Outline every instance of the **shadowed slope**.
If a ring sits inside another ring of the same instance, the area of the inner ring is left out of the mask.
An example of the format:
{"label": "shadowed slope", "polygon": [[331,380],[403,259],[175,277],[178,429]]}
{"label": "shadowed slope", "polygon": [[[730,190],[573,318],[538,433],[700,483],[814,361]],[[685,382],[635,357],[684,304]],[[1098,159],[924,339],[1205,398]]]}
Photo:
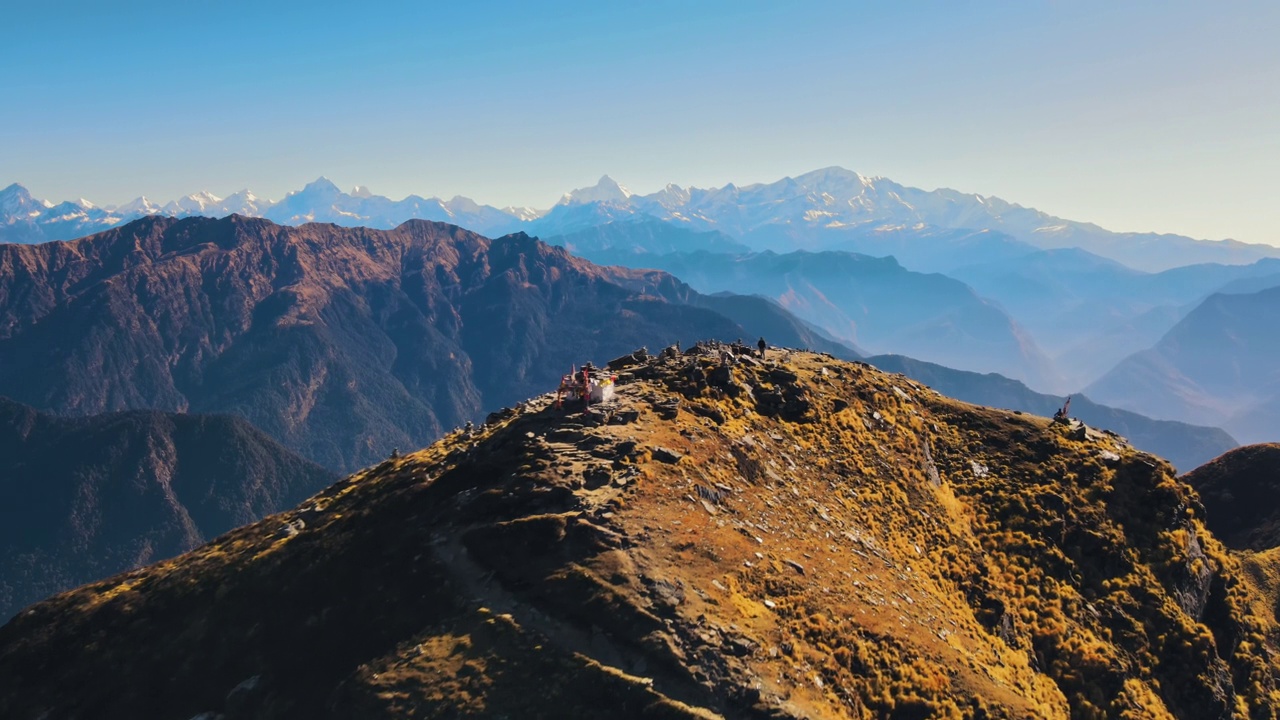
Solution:
{"label": "shadowed slope", "polygon": [[1280,547],[1280,444],[1270,443],[1237,448],[1183,475],[1183,479],[1197,489],[1204,503],[1207,514],[1207,523],[1216,535],[1234,549],[1264,550]]}
{"label": "shadowed slope", "polygon": [[293,454],[241,419],[225,416],[194,416],[138,411],[71,419],[50,416],[0,397],[0,618],[6,619],[26,605],[60,591],[186,551],[233,528],[290,507],[328,485],[337,476]]}

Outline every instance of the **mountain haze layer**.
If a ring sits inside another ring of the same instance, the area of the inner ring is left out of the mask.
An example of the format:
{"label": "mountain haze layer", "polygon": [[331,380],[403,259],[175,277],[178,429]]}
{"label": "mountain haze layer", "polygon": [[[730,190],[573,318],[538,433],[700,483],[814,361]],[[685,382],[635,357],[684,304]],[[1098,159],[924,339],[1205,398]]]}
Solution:
{"label": "mountain haze layer", "polygon": [[1152,273],[1139,272],[1079,248],[1042,251],[955,267],[946,273],[972,286],[976,292],[997,302],[1029,332],[1076,388],[1092,383],[1128,355],[1150,347],[1202,301],[1215,292],[1247,292],[1280,285],[1280,259],[1266,258],[1247,265],[1198,264]]}
{"label": "mountain haze layer", "polygon": [[1206,299],[1151,347],[1128,357],[1088,389],[1090,395],[1115,406],[1127,408],[1154,417],[1215,424],[1225,428],[1245,444],[1280,440],[1280,344],[1280,285],[1256,292],[1243,294],[1215,294]]}
{"label": "mountain haze layer", "polygon": [[996,305],[980,297],[964,284],[944,275],[916,273],[903,268],[892,258],[879,258],[834,251],[814,253],[803,251],[781,254],[769,252],[738,255],[710,252],[685,252],[660,255],[633,254],[625,261],[619,251],[580,249],[585,258],[595,261],[654,267],[670,272],[704,293],[727,292],[764,295],[839,340],[853,344],[870,353],[898,353],[960,369],[999,373],[1050,390],[1062,385],[1050,362],[1031,338]]}

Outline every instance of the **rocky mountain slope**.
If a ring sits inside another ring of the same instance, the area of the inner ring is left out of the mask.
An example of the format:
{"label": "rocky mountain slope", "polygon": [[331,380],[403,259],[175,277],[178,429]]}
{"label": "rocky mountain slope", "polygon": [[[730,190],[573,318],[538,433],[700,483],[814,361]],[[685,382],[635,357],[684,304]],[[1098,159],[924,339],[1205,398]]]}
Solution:
{"label": "rocky mountain slope", "polygon": [[1273,287],[1249,294],[1214,294],[1205,300],[1162,337],[1153,347],[1130,356],[1088,388],[1087,393],[1103,402],[1154,417],[1219,425],[1246,444],[1280,440],[1280,366],[1275,359],[1280,356],[1280,287]]}
{"label": "rocky mountain slope", "polygon": [[242,420],[227,416],[197,416],[138,411],[79,418],[57,418],[0,397],[0,620],[6,620],[26,605],[60,591],[185,552],[231,529],[291,507],[330,484],[337,476],[296,456]]}
{"label": "rocky mountain slope", "polygon": [[548,395],[496,415],[483,427],[350,476],[295,509],[231,533],[185,556],[88,586],[41,603],[0,629],[0,714],[18,720],[42,717],[297,717],[1026,718],[1275,718],[1277,660],[1265,635],[1275,618],[1255,613],[1238,565],[1204,525],[1196,496],[1165,464],[1110,435],[951,401],[905,378],[814,354],[776,352],[766,361],[724,366],[715,355],[687,354],[624,367],[616,406],[558,410]]}
{"label": "rocky mountain slope", "polygon": [[[1117,432],[1139,449],[1162,457],[1183,471],[1197,467],[1237,447],[1238,443],[1221,428],[1198,426],[1176,421],[1154,420],[1138,414],[1095,403],[1085,395],[1072,395],[1070,413],[1088,425]],[[901,373],[950,397],[967,402],[1051,417],[1065,402],[1064,396],[1037,393],[1022,383],[993,373],[983,374],[962,371],[901,356],[881,355],[866,358],[867,362],[887,372]]]}
{"label": "rocky mountain slope", "polygon": [[394,447],[418,447],[490,410],[556,386],[562,373],[589,357],[614,357],[644,344],[656,348],[701,337],[754,337],[767,327],[773,342],[849,353],[763,301],[729,302],[704,298],[667,274],[598,267],[521,234],[494,241],[450,225],[415,220],[389,231],[315,224],[289,227],[234,215],[223,219],[150,217],[76,242],[0,246],[0,393],[44,410],[81,415],[135,408],[238,414],[309,459],[331,468],[351,470],[386,457]]}

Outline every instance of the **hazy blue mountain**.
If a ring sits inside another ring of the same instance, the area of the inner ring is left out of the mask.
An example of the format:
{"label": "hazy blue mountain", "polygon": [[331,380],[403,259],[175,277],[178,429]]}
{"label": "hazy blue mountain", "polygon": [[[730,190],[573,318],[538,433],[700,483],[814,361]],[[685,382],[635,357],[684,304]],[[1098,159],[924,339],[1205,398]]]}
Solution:
{"label": "hazy blue mountain", "polygon": [[56,205],[47,201],[34,199],[23,185],[13,184],[0,191],[0,242],[35,243],[83,236],[113,227],[125,221],[125,217],[82,200],[63,202]]}
{"label": "hazy blue mountain", "polygon": [[1249,294],[1280,286],[1280,273],[1248,277],[1234,280],[1220,287],[1217,291],[1226,294]]}
{"label": "hazy blue mountain", "polygon": [[1076,387],[1088,385],[1130,354],[1151,346],[1202,300],[1229,283],[1257,277],[1264,286],[1280,271],[1280,259],[1266,258],[1249,265],[1198,264],[1151,274],[1138,271],[1078,248],[1042,251],[955,268],[948,273],[972,286],[980,295],[998,301],[1021,326],[1025,327],[1057,365],[1060,372]]}
{"label": "hazy blue mountain", "polygon": [[652,218],[637,218],[632,220],[605,223],[564,235],[544,237],[547,243],[564,247],[576,255],[590,259],[595,263],[635,266],[643,265],[644,256],[697,251],[732,253],[741,253],[749,251],[745,245],[718,231],[697,231],[663,222]]}
{"label": "hazy blue mountain", "polygon": [[[1071,398],[1070,413],[1090,426],[1112,430],[1125,437],[1137,448],[1164,457],[1182,471],[1190,470],[1237,446],[1235,439],[1223,429],[1167,420],[1155,420],[1140,414],[1099,404],[1078,393]],[[982,374],[957,370],[896,355],[882,355],[868,358],[867,362],[885,371],[901,373],[946,395],[971,403],[1004,408],[1050,417],[1064,404],[1065,396],[1037,393],[1018,381],[992,373]]]}
{"label": "hazy blue mountain", "polygon": [[499,235],[518,230],[523,221],[519,212],[482,205],[461,196],[448,200],[411,195],[397,202],[356,187],[350,194],[341,190],[326,178],[320,178],[277,202],[263,199],[246,189],[222,198],[204,190],[162,205],[142,197],[119,206],[99,208],[83,200],[55,205],[32,198],[26,189],[16,184],[0,192],[0,242],[30,243],[74,239],[122,225],[135,219],[156,215],[175,217],[201,216],[219,218],[234,214],[250,217],[265,217],[281,224],[298,225],[309,222],[326,222],[348,227],[392,228],[410,219],[423,219],[461,225],[478,232]]}
{"label": "hazy blue mountain", "polygon": [[894,352],[972,370],[1000,372],[1048,389],[1062,386],[1050,362],[1034,343],[998,306],[980,297],[961,282],[941,275],[909,272],[892,258],[876,258],[844,252],[755,253],[743,255],[704,252],[656,254],[630,254],[614,249],[597,252],[580,247],[583,256],[595,262],[652,267],[670,272],[704,293],[726,292],[765,295],[836,339],[874,353]]}
{"label": "hazy blue mountain", "polygon": [[1280,422],[1276,410],[1280,395],[1280,287],[1274,287],[1248,294],[1213,294],[1164,335],[1152,348],[1130,355],[1086,390],[1104,402],[1157,417],[1221,425],[1244,443],[1264,442],[1280,440]]}

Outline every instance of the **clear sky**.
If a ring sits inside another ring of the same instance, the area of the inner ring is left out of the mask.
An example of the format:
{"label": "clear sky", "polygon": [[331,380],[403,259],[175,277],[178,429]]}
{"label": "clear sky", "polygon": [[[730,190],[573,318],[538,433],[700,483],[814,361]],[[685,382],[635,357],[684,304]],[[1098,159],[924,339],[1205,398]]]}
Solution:
{"label": "clear sky", "polygon": [[162,202],[203,188],[222,195],[247,187],[275,199],[320,175],[389,196],[462,194],[490,204],[547,207],[564,191],[592,183],[605,172],[636,191],[651,192],[670,182],[700,186],[770,181],[832,164],[928,189],[943,186],[990,195],[1117,230],[1151,230],[1280,245],[1280,3],[1235,1],[794,2],[719,1],[355,3],[293,2],[45,2],[9,3],[0,29],[0,186],[20,181],[39,197],[120,203],[142,194]]}

